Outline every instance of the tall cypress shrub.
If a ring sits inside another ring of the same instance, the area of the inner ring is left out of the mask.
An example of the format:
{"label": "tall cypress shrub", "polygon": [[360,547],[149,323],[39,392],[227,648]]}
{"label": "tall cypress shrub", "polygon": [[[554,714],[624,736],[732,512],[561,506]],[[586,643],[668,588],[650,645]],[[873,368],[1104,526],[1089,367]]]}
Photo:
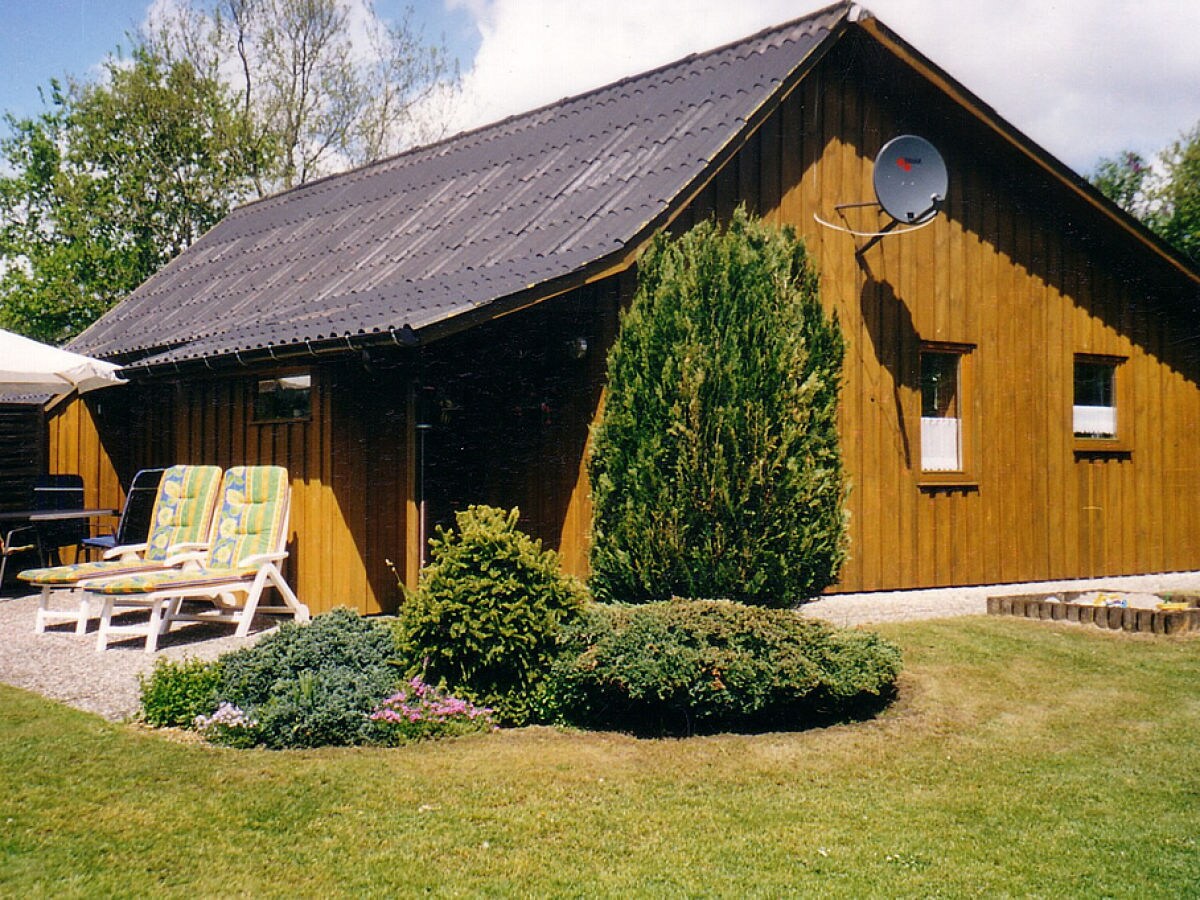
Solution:
{"label": "tall cypress shrub", "polygon": [[731,599],[754,605],[786,607],[809,599],[834,581],[846,555],[845,486],[836,426],[844,343],[836,319],[826,316],[819,303],[816,276],[803,245],[790,230],[778,230],[738,209],[726,228],[706,221],[676,239],[660,234],[640,260],[638,288],[608,360],[608,398],[594,437],[589,469],[593,493],[592,587],[598,598],[626,602],[650,602],[675,596]]}

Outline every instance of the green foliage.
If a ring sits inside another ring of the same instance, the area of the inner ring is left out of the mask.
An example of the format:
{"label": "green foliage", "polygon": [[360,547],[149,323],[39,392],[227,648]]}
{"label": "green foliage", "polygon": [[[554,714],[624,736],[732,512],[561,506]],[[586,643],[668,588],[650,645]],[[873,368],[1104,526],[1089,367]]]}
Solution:
{"label": "green foliage", "polygon": [[873,633],[841,629],[786,611],[750,607],[728,601],[673,601],[628,607],[594,606],[580,622],[565,632],[562,652],[549,680],[546,708],[565,721],[640,731],[681,732],[696,729],[780,727],[795,728],[850,715],[888,698],[901,668],[900,649]]}
{"label": "green foliage", "polygon": [[1166,175],[1161,190],[1163,207],[1153,227],[1171,244],[1181,251],[1195,266],[1200,266],[1200,122],[1195,127],[1165,150],[1161,158]]}
{"label": "green foliage", "polygon": [[218,700],[233,705],[257,723],[258,740],[270,749],[370,743],[378,737],[369,715],[393,691],[398,681],[395,648],[389,626],[340,607],[305,624],[286,623],[253,646],[223,656]]}
{"label": "green foliage", "polygon": [[155,727],[173,727],[192,728],[197,717],[209,714],[218,706],[217,691],[222,678],[222,668],[220,663],[191,658],[176,662],[160,657],[149,676],[139,676],[141,715],[144,722]]}
{"label": "green foliage", "polygon": [[105,81],[52,83],[49,109],[35,119],[5,118],[10,132],[0,143],[0,178],[0,324],[39,339],[56,342],[72,337],[196,239],[249,192],[249,174],[264,160],[263,145],[251,139],[218,80],[201,77],[188,63],[169,63],[142,49],[131,60],[107,62]]}
{"label": "green foliage", "polygon": [[789,231],[778,231],[738,209],[726,229],[706,221],[679,238],[659,236],[639,263],[639,285],[608,361],[609,394],[594,439],[590,467],[594,506],[591,585],[600,599],[647,603],[673,596],[723,597],[757,605],[791,606],[812,597],[835,580],[846,553],[845,488],[836,424],[844,344],[838,325],[820,309],[815,274],[801,242]]}
{"label": "green foliage", "polygon": [[529,716],[529,697],[551,662],[557,630],[575,615],[585,600],[582,586],[561,571],[558,556],[518,529],[519,510],[509,512],[486,506],[472,506],[456,515],[457,531],[440,529],[430,544],[431,563],[422,571],[418,592],[407,598],[397,621],[398,640],[407,657],[432,680],[445,682],[456,694],[493,708],[502,722],[521,723]]}
{"label": "green foliage", "polygon": [[1158,166],[1151,165],[1138,153],[1126,151],[1115,157],[1100,160],[1090,177],[1091,182],[1106,196],[1139,220],[1196,265],[1200,267],[1200,123],[1158,154]]}

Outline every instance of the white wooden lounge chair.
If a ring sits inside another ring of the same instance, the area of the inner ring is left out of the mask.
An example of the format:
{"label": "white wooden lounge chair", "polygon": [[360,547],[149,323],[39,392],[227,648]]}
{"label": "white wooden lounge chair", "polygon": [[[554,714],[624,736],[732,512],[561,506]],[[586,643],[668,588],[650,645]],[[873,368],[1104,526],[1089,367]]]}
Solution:
{"label": "white wooden lounge chair", "polygon": [[[236,623],[239,638],[248,634],[256,612],[292,614],[297,621],[309,621],[309,609],[301,603],[284,578],[279,565],[287,556],[290,491],[287,470],[277,466],[237,467],[227,470],[207,552],[197,553],[179,569],[132,575],[86,583],[81,586],[104,601],[96,647],[102,651],[116,635],[144,635],[146,653],[155,652],[159,636],[168,632],[174,622],[183,621]],[[146,623],[113,625],[114,611],[140,608],[150,612]],[[211,602],[213,609],[185,613],[183,601],[197,598]],[[273,586],[282,597],[282,604],[262,605],[262,593]]]}
{"label": "white wooden lounge chair", "polygon": [[[148,531],[143,534],[144,543],[118,545],[105,552],[100,561],[26,570],[17,577],[42,589],[35,621],[35,632],[43,633],[48,622],[76,621],[76,634],[85,634],[90,611],[89,592],[81,590],[80,585],[85,581],[169,569],[182,564],[187,557],[178,555],[206,548],[222,477],[222,470],[216,466],[180,466],[172,467],[161,473]],[[65,608],[50,608],[51,596],[63,590],[75,594],[75,605]]]}

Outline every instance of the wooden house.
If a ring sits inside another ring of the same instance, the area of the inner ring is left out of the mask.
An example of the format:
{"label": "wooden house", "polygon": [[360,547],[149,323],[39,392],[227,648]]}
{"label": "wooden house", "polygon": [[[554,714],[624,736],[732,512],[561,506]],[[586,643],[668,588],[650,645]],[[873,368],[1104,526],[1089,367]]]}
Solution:
{"label": "wooden house", "polygon": [[[801,232],[819,264],[823,302],[839,316],[849,342],[840,429],[850,481],[851,556],[834,591],[854,591],[1200,569],[1200,468],[1189,442],[1200,430],[1196,311],[1200,273],[870,14],[853,4],[839,4],[743,40],[483,128],[247,205],[234,212],[71,344],[73,349],[121,362],[131,383],[50,413],[50,464],[84,474],[98,502],[113,503],[135,468],[180,462],[284,464],[291,471],[295,498],[289,579],[314,612],[344,604],[370,612],[395,606],[398,578],[414,584],[428,530],[470,502],[520,507],[525,528],[559,549],[569,570],[585,574],[590,513],[585,458],[620,308],[633,294],[638,256],[655,233],[730,214],[737,204]],[[950,183],[942,213],[925,228],[872,240],[889,219],[873,207],[843,205],[872,198],[872,160],[890,137],[919,133],[941,149]]]}

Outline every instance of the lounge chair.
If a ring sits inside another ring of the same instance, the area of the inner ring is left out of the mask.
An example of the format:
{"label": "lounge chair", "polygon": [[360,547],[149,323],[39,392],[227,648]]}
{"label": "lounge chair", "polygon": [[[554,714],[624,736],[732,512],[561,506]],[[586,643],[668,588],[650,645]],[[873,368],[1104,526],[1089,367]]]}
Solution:
{"label": "lounge chair", "polygon": [[[104,650],[115,635],[144,635],[146,653],[155,652],[160,635],[167,633],[173,623],[181,621],[234,623],[237,636],[246,637],[257,612],[290,614],[298,621],[309,621],[309,611],[285,581],[279,566],[287,556],[290,489],[287,470],[277,466],[235,467],[226,472],[222,488],[222,498],[212,527],[212,540],[207,551],[195,554],[181,569],[140,574],[83,583],[82,587],[104,601],[97,638],[97,650]],[[126,609],[146,609],[150,616],[145,623],[113,625],[113,612]],[[282,604],[264,606],[261,602],[263,591],[272,586],[282,595]],[[183,601],[197,599],[211,602],[213,608],[185,613]]]}
{"label": "lounge chair", "polygon": [[[76,621],[76,634],[85,634],[89,615],[89,594],[81,589],[82,582],[89,579],[123,576],[172,568],[185,562],[177,555],[206,548],[223,471],[217,466],[173,466],[163,473],[159,484],[148,531],[144,543],[119,545],[106,552],[100,561],[27,570],[18,575],[19,579],[42,588],[35,620],[35,632],[42,633],[49,621]],[[64,590],[79,594],[75,608],[51,609],[49,605],[52,593]]]}

